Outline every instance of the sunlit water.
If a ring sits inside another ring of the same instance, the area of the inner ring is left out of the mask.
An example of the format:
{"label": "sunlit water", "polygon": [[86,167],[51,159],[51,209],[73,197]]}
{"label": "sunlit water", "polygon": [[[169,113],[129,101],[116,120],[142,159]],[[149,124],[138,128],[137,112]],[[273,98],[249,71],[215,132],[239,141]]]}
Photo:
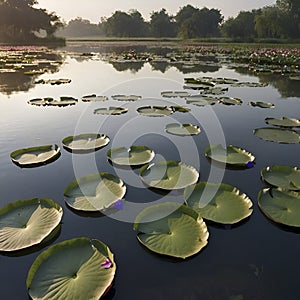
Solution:
{"label": "sunlit water", "polygon": [[[298,232],[289,231],[272,223],[265,218],[257,206],[257,193],[265,186],[260,177],[260,172],[263,167],[274,165],[299,166],[299,145],[278,144],[261,140],[253,135],[253,129],[267,126],[263,120],[267,117],[283,117],[300,118],[300,102],[299,84],[281,78],[277,75],[258,77],[249,72],[233,70],[225,66],[215,68],[208,72],[183,73],[173,66],[159,70],[149,63],[142,64],[138,69],[116,70],[113,65],[98,59],[79,58],[75,55],[64,54],[67,58],[57,72],[36,77],[45,79],[71,78],[70,84],[56,86],[28,84],[11,81],[11,92],[0,92],[0,200],[2,206],[15,200],[39,197],[53,199],[63,207],[64,213],[61,231],[55,242],[82,236],[100,239],[110,247],[116,258],[117,272],[113,287],[105,299],[188,299],[299,299],[300,293],[298,285],[300,244]],[[166,195],[146,188],[140,181],[137,170],[124,170],[113,166],[106,160],[106,152],[110,147],[127,146],[138,144],[150,147],[157,153],[156,161],[163,159],[176,159],[196,167],[200,172],[200,180],[222,181],[236,187],[249,196],[255,206],[252,216],[237,226],[230,228],[208,224],[210,234],[208,246],[201,253],[183,261],[160,256],[149,252],[138,243],[132,223],[136,214],[148,203],[159,201],[173,201],[182,202],[182,194],[173,193]],[[64,203],[63,190],[76,177],[101,171],[106,171],[120,176],[127,186],[125,210],[110,216],[92,216],[77,214],[69,209]],[[167,99],[161,97],[161,92],[168,90],[183,90],[183,78],[200,76],[229,77],[242,81],[269,82],[270,86],[258,88],[230,88],[225,96],[238,97],[244,101],[241,106],[227,106],[220,104],[214,106],[198,107],[185,104],[185,100],[178,98]],[[1,299],[28,299],[25,282],[28,270],[36,257],[43,249],[39,249],[31,253],[19,256],[0,255]],[[205,147],[218,143],[237,146],[246,149],[256,156],[255,167],[244,170],[224,170],[211,164],[205,157]],[[10,161],[10,153],[17,149],[57,143],[61,148],[61,157],[53,163],[37,168],[19,168]],[[73,155],[62,148],[61,142],[64,137],[86,132],[97,132],[106,134],[112,139],[108,146],[94,153]],[[162,118],[151,118],[139,115],[135,109],[147,105],[183,105],[192,109],[189,113],[178,113]],[[38,107],[27,104],[29,98],[71,96],[79,99],[75,106],[65,107]],[[165,125],[172,122],[192,123],[201,127],[201,134],[194,137],[179,137],[165,133]],[[98,95],[133,94],[143,96],[136,102],[120,102],[112,100],[93,103],[83,103],[80,98],[93,93]],[[103,106],[123,106],[129,109],[129,113],[119,116],[105,116],[93,114],[94,109]],[[275,109],[265,109],[250,107],[248,101],[261,101],[275,103]],[[91,49],[86,45],[68,50],[86,52],[105,52],[105,48],[94,45]]]}

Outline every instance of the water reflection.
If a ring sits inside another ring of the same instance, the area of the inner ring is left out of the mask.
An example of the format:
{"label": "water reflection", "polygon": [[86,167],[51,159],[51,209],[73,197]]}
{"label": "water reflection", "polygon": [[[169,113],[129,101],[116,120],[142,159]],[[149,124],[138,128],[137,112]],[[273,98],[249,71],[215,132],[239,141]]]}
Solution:
{"label": "water reflection", "polygon": [[45,73],[54,73],[58,72],[64,60],[62,53],[51,50],[43,49],[30,51],[22,49],[18,50],[0,50],[0,92],[4,94],[9,95],[14,92],[27,91],[34,87],[37,77]]}

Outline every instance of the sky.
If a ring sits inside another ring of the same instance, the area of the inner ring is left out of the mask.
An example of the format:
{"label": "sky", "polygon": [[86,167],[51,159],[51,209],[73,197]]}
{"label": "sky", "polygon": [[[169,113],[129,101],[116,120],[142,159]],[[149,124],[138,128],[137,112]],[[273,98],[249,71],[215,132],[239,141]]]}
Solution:
{"label": "sky", "polygon": [[38,0],[39,8],[45,8],[50,12],[54,12],[64,20],[68,21],[77,17],[81,17],[89,20],[93,23],[99,23],[101,17],[108,17],[112,15],[114,11],[119,10],[127,12],[131,9],[137,9],[143,16],[148,21],[152,11],[158,11],[162,8],[165,8],[169,14],[176,14],[180,8],[188,4],[192,5],[199,8],[203,7],[220,9],[226,20],[229,16],[236,16],[241,9],[247,11],[265,6],[275,4],[276,0],[197,0],[190,0],[186,1],[178,0],[111,0],[44,0]]}

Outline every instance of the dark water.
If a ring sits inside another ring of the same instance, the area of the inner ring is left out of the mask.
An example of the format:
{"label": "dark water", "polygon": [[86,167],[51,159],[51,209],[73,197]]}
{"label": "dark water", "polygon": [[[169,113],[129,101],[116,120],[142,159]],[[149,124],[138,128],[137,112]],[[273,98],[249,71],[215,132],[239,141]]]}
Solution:
{"label": "dark water", "polygon": [[[299,154],[300,146],[274,143],[261,140],[252,135],[253,129],[266,126],[263,120],[267,117],[283,117],[300,118],[300,96],[299,85],[280,75],[255,76],[244,69],[235,70],[223,65],[210,66],[190,73],[172,65],[156,67],[154,63],[142,63],[136,68],[130,65],[123,64],[122,68],[116,68],[113,64],[72,54],[61,53],[63,64],[52,72],[34,78],[72,78],[71,84],[58,86],[34,85],[31,77],[1,75],[0,114],[0,199],[2,206],[15,200],[39,197],[53,199],[63,207],[64,213],[61,231],[54,242],[82,236],[100,239],[107,244],[115,255],[117,270],[113,288],[104,299],[179,299],[222,299],[300,299],[299,287],[300,265],[299,261],[300,245],[299,232],[292,231],[274,224],[265,218],[257,206],[257,194],[264,186],[260,178],[260,169],[273,165],[287,165],[300,167]],[[200,180],[222,181],[235,186],[250,197],[254,206],[253,215],[237,226],[230,228],[208,224],[210,236],[208,246],[197,255],[185,260],[172,259],[150,253],[138,243],[132,224],[136,213],[148,204],[157,201],[182,201],[182,195],[158,193],[144,186],[138,176],[138,170],[124,170],[113,166],[106,161],[106,152],[110,147],[129,146],[133,144],[147,145],[157,153],[157,161],[163,158],[180,160],[197,168],[200,172]],[[74,213],[64,204],[63,193],[66,186],[77,177],[101,171],[106,171],[120,176],[127,186],[125,210],[110,216],[90,216]],[[229,88],[227,95],[243,99],[242,106],[226,106],[219,104],[214,106],[200,107],[188,105],[181,99],[163,99],[159,93],[168,90],[182,90],[185,76],[192,77],[206,76],[235,78],[241,81],[268,82],[270,86],[259,88]],[[38,168],[22,169],[12,163],[9,154],[16,149],[56,143],[62,148],[61,141],[64,137],[85,132],[98,132],[107,134],[111,139],[111,144],[92,154],[72,154],[61,148],[61,157],[53,163]],[[0,255],[1,299],[28,299],[25,282],[28,269],[42,249],[34,249],[32,253],[15,256]],[[211,144],[231,144],[245,149],[257,156],[254,168],[243,170],[224,170],[211,164],[205,157],[205,148]],[[66,95],[78,98],[91,93],[110,96],[116,94],[134,94],[143,96],[142,100],[132,103],[119,102],[111,100],[104,102],[86,103],[79,101],[77,105],[64,108],[29,106],[27,100],[39,97],[57,97]],[[175,105],[187,105],[192,111],[188,113],[176,113],[166,118],[151,118],[138,115],[136,108],[146,105]],[[176,121],[198,125],[202,128],[202,133],[195,137],[177,137],[164,132],[165,125]],[[129,113],[119,116],[93,115],[94,108],[110,105],[129,107]],[[85,44],[67,51],[104,53],[107,49],[94,44],[91,49]],[[250,101],[262,101],[275,103],[275,109],[252,108],[246,104]]]}

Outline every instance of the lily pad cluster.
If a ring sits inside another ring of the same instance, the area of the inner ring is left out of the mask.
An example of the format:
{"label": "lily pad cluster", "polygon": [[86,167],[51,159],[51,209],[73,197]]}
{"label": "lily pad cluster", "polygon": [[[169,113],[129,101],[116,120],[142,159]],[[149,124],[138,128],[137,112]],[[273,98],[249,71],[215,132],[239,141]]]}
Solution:
{"label": "lily pad cluster", "polygon": [[29,104],[37,106],[55,106],[62,107],[66,106],[75,105],[78,101],[78,100],[72,97],[66,96],[61,96],[59,100],[49,97],[43,98],[37,98],[29,100],[28,103]]}
{"label": "lily pad cluster", "polygon": [[270,186],[261,190],[258,195],[258,203],[261,210],[265,216],[273,221],[273,222],[288,226],[300,228],[300,170],[295,167],[275,165],[271,167],[267,167],[262,170],[261,174],[263,181]]}

